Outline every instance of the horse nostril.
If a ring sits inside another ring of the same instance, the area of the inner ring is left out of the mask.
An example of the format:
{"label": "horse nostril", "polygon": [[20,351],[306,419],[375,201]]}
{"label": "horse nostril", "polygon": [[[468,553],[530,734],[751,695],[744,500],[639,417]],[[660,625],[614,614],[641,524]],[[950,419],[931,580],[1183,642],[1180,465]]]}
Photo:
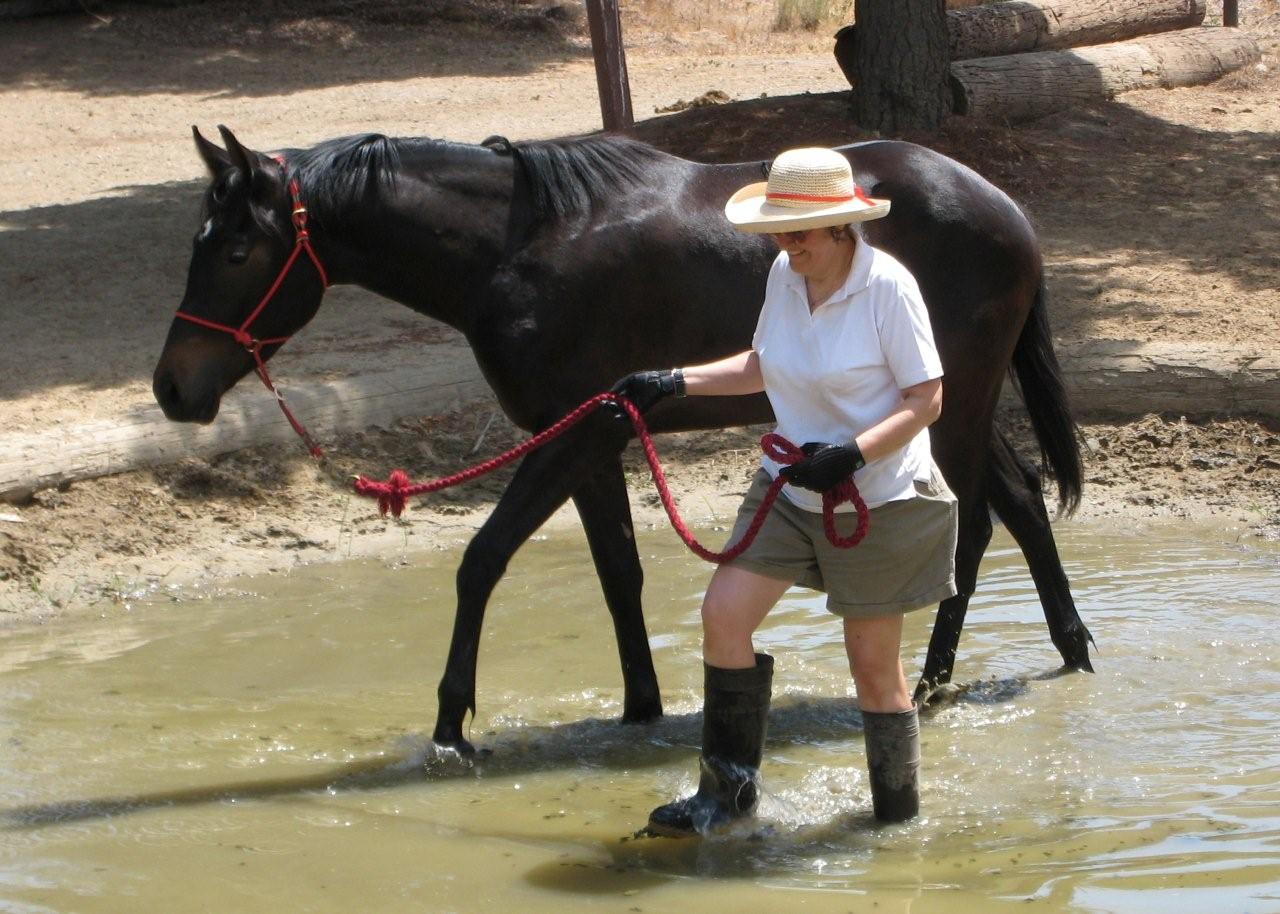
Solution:
{"label": "horse nostril", "polygon": [[167,417],[176,419],[180,414],[181,397],[176,384],[169,372],[157,372],[153,379],[153,395]]}

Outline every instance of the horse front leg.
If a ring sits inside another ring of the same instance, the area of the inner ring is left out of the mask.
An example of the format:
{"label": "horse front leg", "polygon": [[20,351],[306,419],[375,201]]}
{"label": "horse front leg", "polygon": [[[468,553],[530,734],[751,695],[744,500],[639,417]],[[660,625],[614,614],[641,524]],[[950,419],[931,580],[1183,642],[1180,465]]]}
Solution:
{"label": "horse front leg", "polygon": [[[462,734],[466,713],[475,714],[475,688],[480,636],[487,602],[515,552],[570,496],[596,463],[620,451],[625,442],[625,432],[621,437],[597,419],[598,414],[524,458],[513,479],[484,524],[467,546],[456,576],[457,607],[446,667],[438,688],[439,711],[433,737],[436,743],[468,754],[474,749]],[[620,423],[606,417],[598,417],[604,422]]]}
{"label": "horse front leg", "polygon": [[1078,613],[1057,550],[1044,500],[1040,474],[1034,465],[1016,452],[1003,434],[998,431],[993,442],[994,460],[988,474],[988,495],[991,505],[1019,546],[1026,559],[1044,611],[1052,641],[1061,654],[1066,669],[1092,671],[1088,645],[1094,641]]}
{"label": "horse front leg", "polygon": [[661,697],[651,655],[642,606],[643,571],[639,560],[621,460],[616,457],[583,480],[572,496],[583,523],[605,599],[613,620],[624,683],[623,723],[639,723],[652,721],[662,716]]}

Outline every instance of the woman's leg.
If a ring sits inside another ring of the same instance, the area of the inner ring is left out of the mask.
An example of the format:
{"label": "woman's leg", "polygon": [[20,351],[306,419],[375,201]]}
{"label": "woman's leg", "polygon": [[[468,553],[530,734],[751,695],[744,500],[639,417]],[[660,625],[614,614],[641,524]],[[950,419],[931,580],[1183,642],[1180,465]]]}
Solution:
{"label": "woman's leg", "polygon": [[907,690],[900,659],[902,614],[894,614],[866,619],[845,619],[845,644],[863,718],[870,784],[875,815],[882,821],[899,823],[918,815],[918,773],[920,758],[918,713]]}
{"label": "woman's leg", "polygon": [[662,805],[651,812],[648,829],[651,833],[671,837],[687,837],[711,831],[754,812],[758,795],[757,782],[766,733],[774,658],[753,652],[752,633],[790,584],[735,567],[721,566],[714,574],[703,604],[704,636],[704,678],[703,744],[698,791],[694,795]]}
{"label": "woman's leg", "polygon": [[890,712],[909,710],[913,705],[906,683],[900,657],[903,622],[903,614],[892,614],[860,619],[844,618],[844,639],[851,672],[854,679],[860,708],[865,711]]}
{"label": "woman's leg", "polygon": [[704,634],[703,659],[710,666],[725,669],[744,669],[756,666],[756,657],[752,642],[752,635],[772,608],[791,585],[786,581],[764,576],[740,567],[721,564],[714,573],[703,601],[702,612]]}

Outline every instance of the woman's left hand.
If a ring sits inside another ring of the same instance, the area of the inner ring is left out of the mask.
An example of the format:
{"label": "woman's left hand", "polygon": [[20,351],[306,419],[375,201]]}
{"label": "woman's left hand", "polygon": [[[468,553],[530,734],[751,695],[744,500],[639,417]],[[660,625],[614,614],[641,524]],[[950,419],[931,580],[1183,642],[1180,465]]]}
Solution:
{"label": "woman's left hand", "polygon": [[857,445],[843,446],[820,442],[809,442],[800,447],[806,457],[799,462],[782,467],[778,473],[789,483],[816,492],[825,492],[851,476],[857,470],[864,466],[865,462]]}

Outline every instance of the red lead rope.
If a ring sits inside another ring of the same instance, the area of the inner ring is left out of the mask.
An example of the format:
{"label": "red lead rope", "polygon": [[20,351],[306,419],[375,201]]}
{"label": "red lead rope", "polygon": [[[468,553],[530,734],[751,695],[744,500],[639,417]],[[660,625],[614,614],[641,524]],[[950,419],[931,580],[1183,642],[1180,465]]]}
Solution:
{"label": "red lead rope", "polygon": [[[722,552],[709,551],[697,541],[679,514],[662,469],[650,434],[639,410],[626,398],[606,392],[587,400],[550,427],[500,455],[455,474],[423,483],[411,483],[404,470],[394,470],[385,482],[356,477],[353,487],[359,495],[377,499],[380,513],[400,517],[410,497],[455,486],[489,473],[558,437],[605,403],[615,402],[626,411],[640,440],[662,503],[674,529],[689,549],[704,560],[719,564],[730,561],[747,549],[756,537],[786,481],[780,477],[773,480],[742,539]],[[829,541],[838,548],[852,548],[862,541],[869,528],[869,511],[851,476],[823,495],[824,530]],[[761,438],[761,448],[770,457],[781,464],[792,464],[804,458],[802,450],[781,436],[770,432]],[[858,516],[857,529],[848,537],[840,537],[835,526],[835,507],[846,501],[854,505]]]}
{"label": "red lead rope", "polygon": [[[409,497],[455,486],[487,474],[558,437],[604,403],[615,402],[626,411],[640,439],[665,511],[682,540],[698,556],[713,563],[724,563],[737,557],[753,542],[784,485],[782,477],[774,479],[742,540],[718,554],[701,546],[680,517],[646,425],[638,409],[625,398],[606,392],[592,397],[550,427],[499,456],[452,475],[425,483],[412,484],[403,470],[394,470],[386,481],[373,481],[362,476],[355,479],[355,492],[378,500],[380,513],[401,516]],[[261,340],[254,338],[248,329],[271,301],[302,252],[307,253],[325,289],[330,285],[327,274],[310,241],[305,208],[297,179],[290,179],[287,185],[293,201],[292,220],[296,233],[294,249],[261,300],[239,327],[222,324],[178,310],[176,317],[206,328],[229,334],[253,356],[256,373],[272,394],[295,432],[303,439],[313,457],[321,457],[323,451],[289,409],[283,396],[271,379],[260,351],[264,346],[282,344],[288,340],[287,336]],[[853,548],[865,537],[869,524],[869,511],[851,477],[823,494],[824,529],[830,543],[840,548]],[[770,432],[761,439],[762,450],[775,461],[790,465],[804,458],[803,451],[782,437]],[[857,527],[851,537],[841,538],[835,528],[834,508],[847,500],[855,506],[858,516]],[[274,156],[283,169],[285,165],[283,157]]]}

